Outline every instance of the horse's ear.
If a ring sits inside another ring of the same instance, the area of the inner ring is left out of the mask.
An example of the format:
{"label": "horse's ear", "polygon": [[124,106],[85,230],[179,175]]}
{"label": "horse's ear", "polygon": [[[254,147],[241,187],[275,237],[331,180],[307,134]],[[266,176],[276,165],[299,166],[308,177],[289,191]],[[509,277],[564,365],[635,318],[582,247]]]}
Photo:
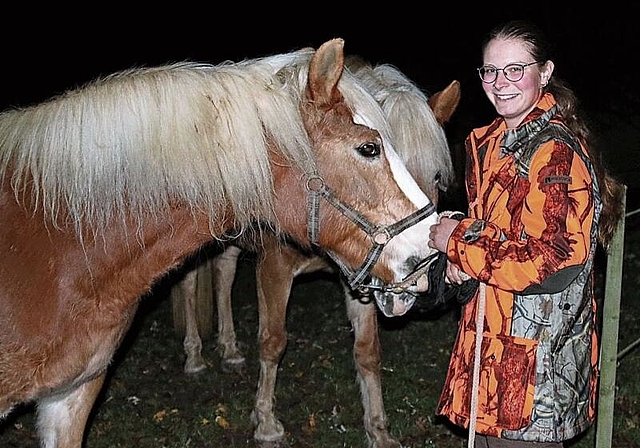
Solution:
{"label": "horse's ear", "polygon": [[344,40],[340,38],[336,38],[326,42],[319,47],[312,58],[310,64],[308,78],[308,87],[311,98],[318,107],[325,105],[330,105],[343,98],[337,87],[344,68]]}
{"label": "horse's ear", "polygon": [[461,94],[461,89],[459,81],[454,80],[443,90],[434,94],[429,97],[428,102],[438,122],[443,125],[449,121],[459,103]]}

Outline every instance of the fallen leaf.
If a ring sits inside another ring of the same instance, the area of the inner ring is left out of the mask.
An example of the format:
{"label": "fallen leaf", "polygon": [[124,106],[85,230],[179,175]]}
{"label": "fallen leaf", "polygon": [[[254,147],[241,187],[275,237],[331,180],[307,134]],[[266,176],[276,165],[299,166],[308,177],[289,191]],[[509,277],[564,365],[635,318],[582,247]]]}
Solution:
{"label": "fallen leaf", "polygon": [[216,416],[215,421],[218,426],[224,429],[228,429],[230,426],[229,422],[223,417],[221,416]]}
{"label": "fallen leaf", "polygon": [[160,422],[165,418],[167,413],[165,410],[162,410],[153,415],[153,420],[156,422]]}
{"label": "fallen leaf", "polygon": [[313,413],[309,416],[308,421],[308,427],[309,431],[314,431],[316,426],[316,424],[315,413]]}
{"label": "fallen leaf", "polygon": [[215,414],[218,415],[226,415],[227,411],[227,407],[225,404],[219,403],[216,406],[215,410]]}

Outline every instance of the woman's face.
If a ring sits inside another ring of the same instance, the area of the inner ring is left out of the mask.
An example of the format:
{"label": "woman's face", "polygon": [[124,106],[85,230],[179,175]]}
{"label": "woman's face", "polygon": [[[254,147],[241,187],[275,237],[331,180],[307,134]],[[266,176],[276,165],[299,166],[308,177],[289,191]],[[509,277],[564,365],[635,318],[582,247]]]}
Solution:
{"label": "woman's face", "polygon": [[[542,94],[542,88],[547,84],[553,70],[553,63],[549,60],[545,64],[535,64],[526,66],[521,79],[517,81],[511,81],[505,77],[504,71],[498,69],[496,80],[490,83],[482,82],[483,90],[499,115],[505,119],[508,128],[517,127],[534,107]],[[501,69],[510,64],[529,64],[535,61],[528,51],[527,43],[518,39],[508,39],[496,38],[489,42],[484,52],[483,59],[483,65]]]}

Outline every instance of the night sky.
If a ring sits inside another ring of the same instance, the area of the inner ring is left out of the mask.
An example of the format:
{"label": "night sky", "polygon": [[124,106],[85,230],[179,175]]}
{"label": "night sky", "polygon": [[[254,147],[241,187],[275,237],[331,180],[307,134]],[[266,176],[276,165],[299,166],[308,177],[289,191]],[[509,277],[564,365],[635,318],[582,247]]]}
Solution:
{"label": "night sky", "polygon": [[620,134],[616,127],[629,126],[636,131],[626,145],[637,144],[638,126],[634,124],[640,105],[637,62],[640,46],[640,27],[635,20],[636,14],[628,7],[620,9],[607,2],[608,10],[560,7],[548,2],[485,2],[475,7],[442,5],[437,13],[410,9],[376,10],[372,5],[361,13],[352,5],[348,16],[340,9],[331,11],[329,4],[305,4],[289,11],[281,3],[256,10],[244,2],[235,11],[215,12],[215,3],[207,8],[178,4],[166,9],[159,8],[134,14],[128,9],[107,9],[108,4],[99,4],[91,12],[54,10],[51,14],[40,11],[36,20],[28,13],[3,16],[3,81],[0,87],[0,108],[24,106],[41,101],[103,75],[135,66],[149,66],[184,60],[217,63],[291,51],[307,46],[317,47],[332,37],[344,37],[346,54],[358,54],[373,62],[390,63],[398,67],[429,94],[441,89],[455,78],[462,83],[462,101],[451,125],[458,140],[472,126],[484,125],[493,117],[493,109],[484,96],[475,69],[480,63],[480,44],[485,33],[496,24],[509,19],[522,18],[534,21],[547,31],[557,46],[555,72],[572,86],[588,111],[614,110],[628,121],[611,120],[602,124],[609,133]]}
{"label": "night sky", "polygon": [[[461,81],[466,94],[481,92],[475,69],[480,61],[480,42],[486,31],[497,23],[513,18],[531,19],[547,30],[558,46],[557,71],[584,96],[595,94],[602,82],[608,85],[618,81],[617,74],[631,69],[640,48],[640,35],[633,11],[620,9],[610,11],[561,9],[552,11],[546,2],[526,2],[526,6],[498,6],[496,2],[485,2],[487,6],[470,9],[466,6],[446,7],[449,11],[438,13],[404,11],[351,13],[348,18],[341,17],[341,11],[319,11],[317,19],[312,12],[301,13],[276,9],[254,12],[247,18],[237,12],[222,15],[189,8],[153,11],[152,17],[132,17],[129,11],[96,11],[87,18],[70,18],[79,11],[58,12],[48,18],[43,12],[40,24],[29,17],[5,17],[3,50],[5,80],[0,91],[1,105],[19,105],[43,99],[100,75],[138,65],[153,65],[186,59],[215,63],[290,51],[307,46],[316,47],[333,36],[345,38],[345,52],[359,54],[375,62],[388,62],[397,66],[427,91],[441,88],[454,78]],[[245,13],[251,13],[251,6],[239,7]]]}

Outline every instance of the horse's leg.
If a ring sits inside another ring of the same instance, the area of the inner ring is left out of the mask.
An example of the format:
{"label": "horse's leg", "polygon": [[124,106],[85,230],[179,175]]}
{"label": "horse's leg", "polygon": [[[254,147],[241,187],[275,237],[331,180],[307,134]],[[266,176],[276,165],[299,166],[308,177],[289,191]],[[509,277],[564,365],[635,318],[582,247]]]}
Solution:
{"label": "horse's leg", "polygon": [[352,297],[349,289],[343,282],[343,287],[345,291],[347,314],[354,331],[354,339],[353,354],[357,372],[357,378],[360,389],[364,414],[364,426],[370,448],[398,448],[402,445],[389,434],[388,424],[383,402],[381,380],[381,349],[378,331],[377,312],[374,302],[364,303]]}
{"label": "horse's leg", "polygon": [[222,253],[213,258],[212,263],[212,267],[214,290],[214,295],[217,307],[218,319],[218,328],[217,345],[222,357],[222,368],[226,371],[237,371],[242,369],[245,363],[245,359],[238,347],[234,326],[231,301],[232,288],[236,273],[238,259],[241,252],[239,247],[230,244]]}
{"label": "horse's leg", "polygon": [[259,346],[260,372],[256,395],[255,407],[251,417],[255,426],[254,439],[260,442],[275,442],[284,438],[284,429],[282,423],[276,418],[274,409],[277,369],[287,344],[286,325],[286,310],[293,281],[295,274],[288,255],[295,256],[297,252],[287,247],[278,248],[277,243],[269,238],[269,243],[264,239],[264,254],[259,254],[256,268],[257,290],[259,313]]}
{"label": "horse's leg", "polygon": [[104,382],[106,372],[63,395],[41,399],[37,406],[37,430],[42,448],[81,448],[86,424],[91,410]]}
{"label": "horse's leg", "polygon": [[179,284],[184,302],[185,322],[185,336],[183,343],[186,359],[184,366],[184,372],[189,374],[196,373],[205,369],[206,365],[202,356],[202,341],[198,330],[196,314],[197,269],[193,269],[186,274],[184,279]]}

